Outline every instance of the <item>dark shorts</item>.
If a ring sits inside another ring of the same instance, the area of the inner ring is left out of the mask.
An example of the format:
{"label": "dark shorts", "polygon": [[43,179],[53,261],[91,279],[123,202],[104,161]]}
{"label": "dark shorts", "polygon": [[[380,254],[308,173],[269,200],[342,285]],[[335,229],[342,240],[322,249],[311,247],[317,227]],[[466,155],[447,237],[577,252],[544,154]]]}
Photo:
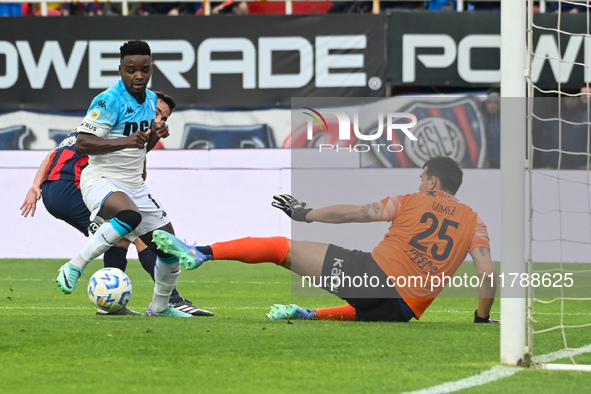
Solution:
{"label": "dark shorts", "polygon": [[388,281],[388,277],[374,260],[370,253],[354,250],[350,250],[330,244],[325,257],[321,276],[326,280],[326,284],[323,288],[347,302],[356,308],[356,317],[358,321],[375,321],[406,322],[414,317],[414,313],[401,297],[395,287]]}
{"label": "dark shorts", "polygon": [[42,185],[42,200],[44,205],[49,213],[56,218],[66,222],[80,231],[86,236],[88,236],[88,228],[90,224],[90,212],[84,203],[80,189],[71,181],[58,180],[46,182]]}

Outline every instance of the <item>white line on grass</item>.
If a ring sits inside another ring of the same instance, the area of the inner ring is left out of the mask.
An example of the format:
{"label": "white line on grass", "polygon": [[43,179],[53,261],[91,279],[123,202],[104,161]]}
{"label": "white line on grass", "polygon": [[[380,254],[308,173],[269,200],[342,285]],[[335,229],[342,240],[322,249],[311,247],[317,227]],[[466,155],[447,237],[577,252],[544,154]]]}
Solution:
{"label": "white line on grass", "polygon": [[[502,366],[497,366],[473,376],[467,378],[438,385],[415,391],[403,393],[404,394],[428,394],[451,393],[464,389],[478,386],[493,382],[513,375],[526,369],[525,368]],[[591,345],[587,345],[580,348],[574,349],[564,349],[555,353],[546,354],[534,358],[535,362],[546,363],[571,356],[575,356],[591,352]],[[571,366],[567,364],[565,369]]]}
{"label": "white line on grass", "polygon": [[497,366],[473,376],[460,380],[449,382],[423,389],[402,394],[429,394],[450,393],[464,389],[482,385],[488,383],[513,375],[520,371],[520,368],[515,367]]}
{"label": "white line on grass", "polygon": [[539,356],[538,357],[534,357],[534,361],[541,363],[547,363],[561,359],[566,358],[570,356],[574,357],[582,354],[591,352],[591,344],[583,347],[574,349],[564,349],[557,352]]}

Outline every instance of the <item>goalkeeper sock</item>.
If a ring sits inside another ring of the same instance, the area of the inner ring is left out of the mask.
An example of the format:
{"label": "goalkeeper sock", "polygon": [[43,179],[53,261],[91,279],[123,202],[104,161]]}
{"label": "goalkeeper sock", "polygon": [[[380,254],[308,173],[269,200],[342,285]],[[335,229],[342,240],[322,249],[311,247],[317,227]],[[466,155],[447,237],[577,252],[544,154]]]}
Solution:
{"label": "goalkeeper sock", "polygon": [[230,241],[215,243],[211,245],[214,260],[235,260],[247,263],[256,263],[271,262],[280,265],[284,262],[289,251],[290,243],[288,239],[284,237],[276,237],[258,238],[248,237]]}
{"label": "goalkeeper sock", "polygon": [[316,320],[328,320],[351,321],[356,321],[355,308],[350,305],[345,305],[337,307],[329,308],[323,308],[315,310],[316,316]]}
{"label": "goalkeeper sock", "polygon": [[158,257],[156,261],[156,264],[154,272],[155,280],[154,292],[152,301],[150,305],[150,309],[155,312],[163,312],[168,308],[170,296],[178,281],[180,274],[180,264],[177,258],[172,258],[168,261],[165,262],[166,258]]}

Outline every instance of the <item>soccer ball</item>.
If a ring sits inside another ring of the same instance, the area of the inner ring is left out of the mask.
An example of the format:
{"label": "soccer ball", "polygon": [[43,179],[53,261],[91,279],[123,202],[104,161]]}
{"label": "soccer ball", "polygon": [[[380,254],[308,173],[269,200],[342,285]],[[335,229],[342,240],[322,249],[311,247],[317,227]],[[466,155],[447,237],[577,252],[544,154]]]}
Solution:
{"label": "soccer ball", "polygon": [[105,311],[112,312],[119,310],[125,307],[131,298],[132,290],[131,282],[128,276],[122,271],[116,268],[103,268],[93,274],[89,281],[88,288],[88,295],[92,303],[98,308]]}

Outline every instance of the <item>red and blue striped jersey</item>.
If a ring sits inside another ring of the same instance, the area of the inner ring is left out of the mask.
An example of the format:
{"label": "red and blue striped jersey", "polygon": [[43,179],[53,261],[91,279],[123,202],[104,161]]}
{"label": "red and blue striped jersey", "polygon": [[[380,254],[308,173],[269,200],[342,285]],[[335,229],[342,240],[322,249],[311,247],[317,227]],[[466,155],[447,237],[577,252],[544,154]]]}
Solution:
{"label": "red and blue striped jersey", "polygon": [[43,183],[50,181],[61,180],[73,181],[79,189],[80,187],[80,178],[82,170],[86,167],[89,159],[87,155],[78,155],[75,150],[75,146],[78,133],[73,131],[61,142],[52,154],[43,180]]}

